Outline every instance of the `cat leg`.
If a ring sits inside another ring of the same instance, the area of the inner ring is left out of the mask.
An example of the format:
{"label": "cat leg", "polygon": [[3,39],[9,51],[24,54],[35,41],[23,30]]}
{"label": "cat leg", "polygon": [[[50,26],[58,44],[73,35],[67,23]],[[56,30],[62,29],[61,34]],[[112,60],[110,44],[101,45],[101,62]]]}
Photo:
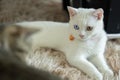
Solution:
{"label": "cat leg", "polygon": [[108,66],[104,57],[104,55],[97,55],[93,57],[92,57],[89,59],[100,71],[101,72],[104,74],[108,75],[109,76],[113,76],[113,72],[112,71]]}
{"label": "cat leg", "polygon": [[69,63],[74,66],[81,70],[85,73],[92,78],[94,78],[96,80],[103,80],[103,76],[102,75],[93,64],[88,61],[89,60],[84,59],[80,59],[80,60],[72,58],[74,59],[70,60],[69,59]]}

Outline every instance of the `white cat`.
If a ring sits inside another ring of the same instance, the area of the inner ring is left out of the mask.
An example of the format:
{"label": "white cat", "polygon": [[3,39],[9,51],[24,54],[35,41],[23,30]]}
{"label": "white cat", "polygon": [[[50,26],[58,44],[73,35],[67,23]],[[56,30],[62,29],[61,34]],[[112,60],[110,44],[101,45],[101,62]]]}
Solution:
{"label": "white cat", "polygon": [[68,7],[69,15],[70,15],[70,19],[69,23],[65,23],[51,22],[44,21],[26,22],[19,23],[15,24],[24,27],[39,29],[41,30],[31,36],[28,40],[31,43],[33,51],[41,47],[47,47],[62,51],[65,55],[67,60],[71,65],[76,67],[81,70],[88,75],[96,80],[103,80],[103,74],[105,73],[112,76],[113,74],[112,70],[109,68],[104,57],[104,53],[106,44],[107,38],[106,34],[103,28],[104,28],[103,23],[103,11],[100,7],[100,9],[85,9],[81,8],[77,9],[76,8]]}

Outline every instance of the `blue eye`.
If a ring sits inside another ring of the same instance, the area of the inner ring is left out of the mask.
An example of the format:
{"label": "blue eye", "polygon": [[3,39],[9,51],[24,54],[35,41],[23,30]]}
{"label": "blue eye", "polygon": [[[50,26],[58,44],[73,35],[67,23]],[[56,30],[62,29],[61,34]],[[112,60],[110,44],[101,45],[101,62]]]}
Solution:
{"label": "blue eye", "polygon": [[74,29],[77,30],[79,30],[79,26],[78,25],[74,25]]}

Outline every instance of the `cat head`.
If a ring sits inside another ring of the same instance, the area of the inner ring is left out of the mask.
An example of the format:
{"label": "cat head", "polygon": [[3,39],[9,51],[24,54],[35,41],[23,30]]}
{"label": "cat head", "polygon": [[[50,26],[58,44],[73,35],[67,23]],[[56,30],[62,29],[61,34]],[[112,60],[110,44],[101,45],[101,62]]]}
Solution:
{"label": "cat head", "polygon": [[91,9],[93,8],[89,9],[79,8],[78,9],[71,7],[68,6],[68,10],[70,18],[70,22],[69,20],[71,35],[72,35],[76,38],[75,39],[83,40],[87,40],[91,38],[93,36],[99,33],[103,30],[103,9],[99,8],[100,9]]}

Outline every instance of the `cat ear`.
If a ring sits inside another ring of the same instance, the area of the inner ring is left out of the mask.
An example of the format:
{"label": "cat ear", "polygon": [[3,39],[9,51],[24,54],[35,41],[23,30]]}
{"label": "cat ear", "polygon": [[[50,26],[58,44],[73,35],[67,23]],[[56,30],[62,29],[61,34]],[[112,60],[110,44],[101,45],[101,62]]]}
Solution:
{"label": "cat ear", "polygon": [[103,16],[104,11],[102,10],[104,9],[100,8],[96,10],[93,12],[93,15],[98,19],[96,20],[101,20]]}
{"label": "cat ear", "polygon": [[67,7],[69,14],[70,18],[76,15],[77,13],[77,9],[73,8],[74,7],[67,6]]}

